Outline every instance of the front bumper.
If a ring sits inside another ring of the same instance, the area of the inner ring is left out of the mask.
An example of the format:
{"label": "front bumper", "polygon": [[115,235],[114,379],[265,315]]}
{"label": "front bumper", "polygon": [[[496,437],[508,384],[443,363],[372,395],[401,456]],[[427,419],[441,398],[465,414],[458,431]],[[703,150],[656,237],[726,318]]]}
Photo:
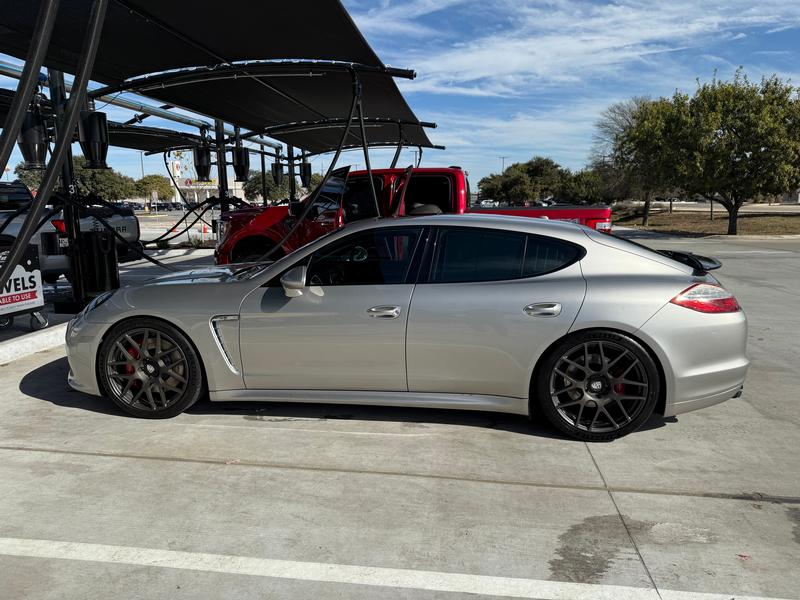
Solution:
{"label": "front bumper", "polygon": [[739,395],[743,387],[749,364],[746,354],[747,322],[743,312],[716,314],[702,313],[668,303],[642,327],[638,333],[656,353],[663,368],[666,381],[664,416],[670,416],[710,406]]}
{"label": "front bumper", "polygon": [[66,334],[66,352],[69,365],[68,383],[73,389],[92,395],[101,395],[96,374],[96,359],[98,347],[102,339],[102,325],[87,321],[83,313],[80,313],[68,323]]}

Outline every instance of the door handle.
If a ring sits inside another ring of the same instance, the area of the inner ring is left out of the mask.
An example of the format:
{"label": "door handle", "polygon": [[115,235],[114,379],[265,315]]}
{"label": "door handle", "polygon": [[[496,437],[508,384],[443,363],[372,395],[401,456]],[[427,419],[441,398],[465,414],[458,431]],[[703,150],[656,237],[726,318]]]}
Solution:
{"label": "door handle", "polygon": [[399,317],[401,313],[401,306],[396,306],[382,305],[369,308],[366,312],[368,316],[380,319],[393,319]]}
{"label": "door handle", "polygon": [[541,303],[536,303],[530,304],[524,307],[523,312],[529,316],[548,317],[554,317],[559,315],[562,307],[560,303],[552,302],[545,302]]}

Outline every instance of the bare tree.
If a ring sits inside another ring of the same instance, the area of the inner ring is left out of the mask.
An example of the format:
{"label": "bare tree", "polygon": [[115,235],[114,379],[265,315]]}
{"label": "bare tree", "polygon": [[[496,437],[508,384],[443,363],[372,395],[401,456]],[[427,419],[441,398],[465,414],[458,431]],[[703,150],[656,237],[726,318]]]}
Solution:
{"label": "bare tree", "polygon": [[634,117],[641,106],[651,99],[643,96],[638,96],[612,104],[603,111],[595,124],[595,131],[592,137],[593,142],[591,151],[590,162],[603,162],[608,158],[613,157],[617,151],[619,142],[623,134],[633,125]]}

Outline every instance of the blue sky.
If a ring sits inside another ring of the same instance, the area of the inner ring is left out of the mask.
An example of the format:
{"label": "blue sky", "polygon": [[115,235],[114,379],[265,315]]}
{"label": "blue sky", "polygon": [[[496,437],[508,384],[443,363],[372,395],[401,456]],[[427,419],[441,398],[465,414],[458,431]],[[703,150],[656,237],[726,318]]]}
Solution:
{"label": "blue sky", "polygon": [[[775,73],[800,85],[800,2],[789,0],[621,0],[612,3],[575,0],[547,0],[526,2],[509,0],[343,0],[364,35],[385,63],[417,70],[416,80],[397,82],[419,119],[434,121],[440,126],[429,133],[434,143],[447,145],[447,151],[427,151],[422,165],[463,165],[474,180],[500,170],[501,156],[507,156],[506,164],[544,154],[573,169],[585,166],[592,142],[593,125],[608,104],[637,95],[652,96],[670,95],[675,89],[693,91],[697,79],[729,78],[740,64],[752,80]],[[140,176],[139,153],[112,148],[109,164],[134,177]],[[145,158],[145,172],[164,172],[160,157]],[[386,165],[391,153],[375,151],[374,166]],[[109,106],[109,118],[122,119],[129,113]],[[361,155],[349,154],[346,162],[364,164]],[[173,124],[149,118],[148,124],[178,128]],[[16,82],[0,77],[0,87],[13,87]],[[403,164],[411,162],[411,152],[403,154]]]}

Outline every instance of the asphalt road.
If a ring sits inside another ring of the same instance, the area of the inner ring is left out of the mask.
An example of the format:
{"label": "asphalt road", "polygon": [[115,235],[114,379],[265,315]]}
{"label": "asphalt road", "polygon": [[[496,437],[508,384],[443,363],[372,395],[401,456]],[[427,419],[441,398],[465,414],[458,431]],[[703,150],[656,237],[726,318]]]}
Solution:
{"label": "asphalt road", "polygon": [[740,600],[745,597],[800,598],[800,413],[797,402],[800,319],[800,240],[648,239],[656,247],[690,249],[721,258],[720,280],[735,292],[749,317],[752,366],[742,398],[670,420],[652,419],[642,430],[613,443],[592,445],[562,439],[542,424],[511,416],[466,412],[288,404],[197,405],[188,413],[167,421],[146,421],[123,417],[109,402],[68,390],[64,354],[60,348],[0,367],[0,589],[2,598],[232,598],[376,598],[451,599],[473,597]]}

